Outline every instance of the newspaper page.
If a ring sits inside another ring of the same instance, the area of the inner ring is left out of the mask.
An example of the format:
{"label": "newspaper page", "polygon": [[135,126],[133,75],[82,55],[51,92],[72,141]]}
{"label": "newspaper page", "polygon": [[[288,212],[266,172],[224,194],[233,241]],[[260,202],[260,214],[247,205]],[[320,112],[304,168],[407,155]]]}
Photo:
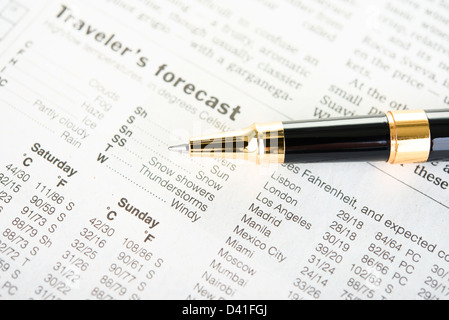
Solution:
{"label": "newspaper page", "polygon": [[449,108],[449,0],[336,0],[226,0],[104,0],[48,1],[0,0],[0,299],[57,300],[61,299],[288,300],[342,299],[346,300],[409,299],[427,300],[446,299],[449,293],[449,242],[446,235],[449,222],[449,164],[441,162],[392,166],[385,163],[256,165],[242,161],[195,159],[168,152],[168,146],[185,142],[188,137],[243,128],[252,123],[372,115],[392,110]]}

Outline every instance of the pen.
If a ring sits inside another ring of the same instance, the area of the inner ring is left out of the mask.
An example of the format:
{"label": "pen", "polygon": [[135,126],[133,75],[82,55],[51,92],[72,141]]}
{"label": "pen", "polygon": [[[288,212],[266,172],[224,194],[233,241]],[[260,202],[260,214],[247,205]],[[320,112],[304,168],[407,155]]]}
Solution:
{"label": "pen", "polygon": [[440,110],[390,111],[384,114],[343,118],[332,118],[316,120],[278,122],[262,124],[257,123],[243,130],[193,138],[186,144],[170,147],[169,150],[187,153],[191,156],[224,158],[233,159],[243,159],[259,163],[305,163],[328,162],[384,161],[394,164],[401,164],[449,160],[449,108]]}

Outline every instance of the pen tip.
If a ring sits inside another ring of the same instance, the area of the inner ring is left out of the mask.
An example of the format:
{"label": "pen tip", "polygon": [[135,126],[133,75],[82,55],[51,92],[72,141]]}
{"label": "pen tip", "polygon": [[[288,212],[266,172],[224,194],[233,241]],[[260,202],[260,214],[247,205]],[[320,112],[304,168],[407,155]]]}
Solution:
{"label": "pen tip", "polygon": [[183,145],[178,145],[169,147],[169,151],[171,151],[183,153],[189,153],[190,151],[190,145],[188,144],[181,144]]}

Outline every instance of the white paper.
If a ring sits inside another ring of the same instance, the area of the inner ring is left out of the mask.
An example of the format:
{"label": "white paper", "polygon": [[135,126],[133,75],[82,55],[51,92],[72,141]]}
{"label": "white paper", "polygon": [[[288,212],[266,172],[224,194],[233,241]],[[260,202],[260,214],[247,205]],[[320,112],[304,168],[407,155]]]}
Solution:
{"label": "white paper", "polygon": [[448,108],[449,102],[449,2],[445,0],[409,1],[304,0],[212,1],[154,0],[48,1],[0,0],[0,294],[2,299],[339,299],[446,299],[449,292],[449,243],[447,239],[449,164],[442,163],[396,166],[382,163],[277,165],[261,166],[238,161],[200,160],[169,153],[168,146],[185,142],[188,137],[242,128],[254,122],[264,122],[373,114],[389,110]]}

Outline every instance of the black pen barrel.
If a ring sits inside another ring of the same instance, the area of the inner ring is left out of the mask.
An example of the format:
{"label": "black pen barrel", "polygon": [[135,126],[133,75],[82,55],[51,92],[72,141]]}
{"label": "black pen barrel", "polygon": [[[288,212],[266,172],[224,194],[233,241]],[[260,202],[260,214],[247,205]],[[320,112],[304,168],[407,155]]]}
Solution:
{"label": "black pen barrel", "polygon": [[386,115],[379,115],[377,116],[366,116],[347,118],[332,118],[320,120],[283,122],[285,139],[285,162],[300,163],[329,162],[349,162],[372,161],[386,161],[389,159],[391,146],[390,139],[390,129],[388,120]]}
{"label": "black pen barrel", "polygon": [[323,119],[319,120],[283,122],[285,139],[285,162],[306,163],[321,162],[348,162],[371,161],[387,161],[391,163],[407,163],[431,161],[449,161],[449,109],[442,110],[418,111],[395,111],[380,115],[345,118]]}
{"label": "black pen barrel", "polygon": [[449,160],[449,109],[443,109],[441,110],[427,111],[427,113],[431,135],[431,149],[428,161],[440,161]]}

